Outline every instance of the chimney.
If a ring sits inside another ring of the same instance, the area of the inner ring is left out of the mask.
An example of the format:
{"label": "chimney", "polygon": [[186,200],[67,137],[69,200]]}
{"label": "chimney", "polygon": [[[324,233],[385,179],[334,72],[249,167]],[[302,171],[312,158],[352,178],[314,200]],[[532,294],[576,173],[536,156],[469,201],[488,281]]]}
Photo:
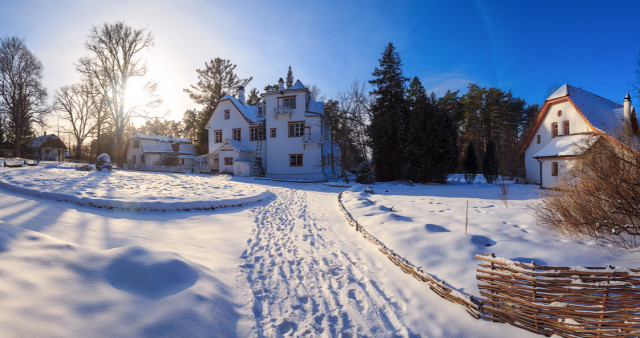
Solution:
{"label": "chimney", "polygon": [[285,90],[284,83],[284,81],[281,77],[278,82],[278,90],[281,91]]}
{"label": "chimney", "polygon": [[630,122],[631,108],[631,99],[629,93],[627,93],[624,99],[623,106],[623,108],[624,120],[628,122],[629,120]]}
{"label": "chimney", "polygon": [[245,102],[245,91],[243,86],[239,86],[238,89],[238,99],[244,106]]}

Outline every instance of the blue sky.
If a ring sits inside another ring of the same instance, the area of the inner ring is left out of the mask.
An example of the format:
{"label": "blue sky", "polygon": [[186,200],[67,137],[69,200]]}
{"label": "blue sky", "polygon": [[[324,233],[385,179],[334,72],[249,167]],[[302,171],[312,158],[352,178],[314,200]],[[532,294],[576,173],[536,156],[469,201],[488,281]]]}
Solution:
{"label": "blue sky", "polygon": [[408,77],[418,76],[427,88],[441,94],[448,89],[464,89],[469,81],[509,90],[529,103],[542,103],[552,86],[569,83],[618,102],[632,90],[640,47],[640,27],[635,23],[640,12],[640,1],[277,1],[210,1],[192,0],[170,1],[84,1],[74,0],[52,1],[0,1],[0,36],[20,36],[45,65],[44,82],[50,93],[59,87],[79,80],[73,64],[84,53],[83,44],[92,25],[123,20],[130,26],[149,29],[155,37],[155,46],[147,54],[151,77],[158,82],[165,105],[159,113],[169,111],[169,119],[180,119],[187,108],[199,108],[181,90],[198,81],[195,68],[202,68],[205,62],[216,57],[233,60],[240,76],[255,76],[249,87],[261,88],[286,75],[287,67],[292,64],[295,77],[308,85],[317,85],[327,98],[335,98],[337,93],[345,91],[353,80],[368,81],[387,42],[394,42],[404,64],[404,74]]}

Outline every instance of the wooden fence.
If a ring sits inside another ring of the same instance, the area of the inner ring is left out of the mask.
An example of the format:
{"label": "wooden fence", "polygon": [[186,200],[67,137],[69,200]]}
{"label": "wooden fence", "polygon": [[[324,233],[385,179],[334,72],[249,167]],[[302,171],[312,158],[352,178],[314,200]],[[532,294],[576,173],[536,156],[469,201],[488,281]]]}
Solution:
{"label": "wooden fence", "polygon": [[605,337],[609,336],[624,337],[640,337],[640,269],[617,270],[610,267],[584,268],[552,267],[521,263],[482,254],[474,256],[482,261],[477,270],[478,286],[483,303],[482,310],[486,318],[500,322],[505,322],[544,335],[557,335],[565,337]]}
{"label": "wooden fence", "polygon": [[463,306],[469,314],[478,319],[482,317],[480,305],[480,301],[476,298],[458,291],[450,286],[443,280],[439,280],[435,277],[418,268],[405,259],[396,254],[380,241],[364,229],[352,216],[346,209],[342,202],[342,191],[338,196],[338,203],[341,210],[349,223],[356,231],[360,232],[365,239],[376,245],[381,252],[404,272],[411,275],[418,280],[427,284],[432,291],[451,302],[459,304]]}

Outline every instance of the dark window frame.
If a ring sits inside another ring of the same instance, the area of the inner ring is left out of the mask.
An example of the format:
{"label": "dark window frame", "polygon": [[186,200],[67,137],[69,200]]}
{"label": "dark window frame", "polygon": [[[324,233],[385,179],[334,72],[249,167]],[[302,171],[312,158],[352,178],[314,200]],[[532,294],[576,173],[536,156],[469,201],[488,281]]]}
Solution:
{"label": "dark window frame", "polygon": [[303,154],[289,154],[289,167],[303,167],[304,160],[303,159]]}

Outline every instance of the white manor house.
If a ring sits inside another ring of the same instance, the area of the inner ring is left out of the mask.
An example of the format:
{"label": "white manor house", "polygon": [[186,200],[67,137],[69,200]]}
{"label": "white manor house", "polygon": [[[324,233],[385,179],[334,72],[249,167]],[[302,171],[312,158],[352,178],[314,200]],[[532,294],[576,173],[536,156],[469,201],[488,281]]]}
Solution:
{"label": "white manor house", "polygon": [[228,173],[239,176],[266,176],[271,178],[298,179],[313,181],[324,181],[335,178],[340,171],[339,165],[340,151],[332,141],[330,125],[324,113],[323,102],[316,102],[310,92],[299,80],[289,89],[284,89],[284,81],[280,78],[278,90],[262,94],[262,101],[254,107],[245,102],[243,86],[239,88],[237,99],[229,94],[220,99],[208,121],[209,151],[206,157],[213,172]]}

